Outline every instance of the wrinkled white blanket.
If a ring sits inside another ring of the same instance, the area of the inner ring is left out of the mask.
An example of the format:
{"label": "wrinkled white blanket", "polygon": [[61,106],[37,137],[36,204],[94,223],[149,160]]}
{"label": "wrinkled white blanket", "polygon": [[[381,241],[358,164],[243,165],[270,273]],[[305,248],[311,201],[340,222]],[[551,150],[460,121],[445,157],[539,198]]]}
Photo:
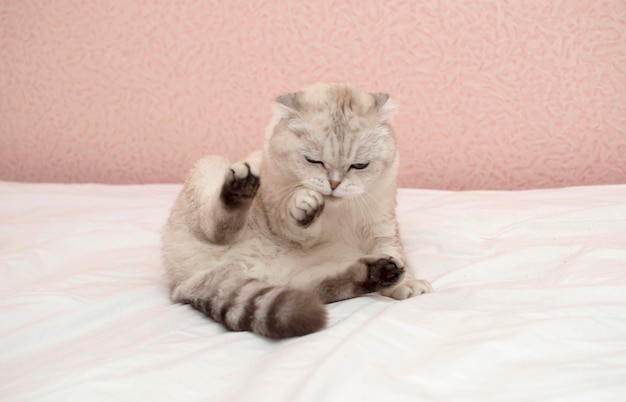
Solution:
{"label": "wrinkled white blanket", "polygon": [[326,330],[309,336],[277,342],[246,333],[229,333],[188,306],[171,304],[162,274],[159,247],[160,231],[179,185],[126,186],[0,183],[0,400],[77,401],[115,400],[132,401],[415,401],[430,400],[453,401],[589,401],[626,400],[626,186],[603,186],[512,192],[452,192],[402,189],[398,195],[401,232],[412,271],[433,283],[435,293],[400,302],[374,295],[328,305],[330,323]]}

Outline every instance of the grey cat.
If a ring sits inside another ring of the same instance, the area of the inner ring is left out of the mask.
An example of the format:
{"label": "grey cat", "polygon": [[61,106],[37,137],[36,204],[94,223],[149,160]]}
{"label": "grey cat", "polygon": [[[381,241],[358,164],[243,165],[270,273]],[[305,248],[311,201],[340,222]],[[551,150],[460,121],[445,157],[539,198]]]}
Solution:
{"label": "grey cat", "polygon": [[274,117],[267,128],[263,150],[252,154],[248,159],[233,163],[224,157],[210,156],[197,161],[173,206],[162,237],[163,257],[171,288],[171,299],[176,302],[187,303],[234,331],[246,330],[272,338],[281,338],[303,335],[322,329],[327,322],[324,304],[375,292],[401,300],[433,290],[427,281],[415,279],[406,269],[406,259],[399,236],[396,215],[396,177],[399,161],[393,130],[387,121],[392,105],[387,94],[369,94],[350,84],[318,84],[295,93],[276,98]]}

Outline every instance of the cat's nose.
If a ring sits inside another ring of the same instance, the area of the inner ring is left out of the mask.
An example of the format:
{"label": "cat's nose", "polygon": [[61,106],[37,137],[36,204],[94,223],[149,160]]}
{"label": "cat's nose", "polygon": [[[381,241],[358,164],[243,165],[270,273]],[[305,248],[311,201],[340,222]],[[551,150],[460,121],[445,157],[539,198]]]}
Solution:
{"label": "cat's nose", "polygon": [[330,186],[332,190],[334,190],[339,186],[341,182],[339,181],[329,180]]}

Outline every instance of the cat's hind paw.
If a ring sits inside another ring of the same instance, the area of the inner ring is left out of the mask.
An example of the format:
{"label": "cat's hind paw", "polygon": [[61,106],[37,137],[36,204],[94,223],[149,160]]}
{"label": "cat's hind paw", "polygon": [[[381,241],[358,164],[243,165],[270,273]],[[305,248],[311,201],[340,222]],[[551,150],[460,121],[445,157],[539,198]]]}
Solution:
{"label": "cat's hind paw", "polygon": [[291,200],[290,209],[291,216],[294,218],[298,225],[305,228],[311,225],[316,218],[321,214],[324,208],[324,200],[322,195],[316,191],[308,189],[301,189],[296,192]]}
{"label": "cat's hind paw", "polygon": [[225,177],[221,192],[220,197],[225,206],[232,208],[236,208],[247,203],[254,198],[260,185],[260,177],[259,170],[256,166],[244,161],[239,161],[230,166]]}
{"label": "cat's hind paw", "polygon": [[365,264],[367,268],[367,278],[362,285],[369,293],[390,287],[398,283],[404,274],[405,270],[399,260],[389,256],[367,256],[360,259],[360,262]]}

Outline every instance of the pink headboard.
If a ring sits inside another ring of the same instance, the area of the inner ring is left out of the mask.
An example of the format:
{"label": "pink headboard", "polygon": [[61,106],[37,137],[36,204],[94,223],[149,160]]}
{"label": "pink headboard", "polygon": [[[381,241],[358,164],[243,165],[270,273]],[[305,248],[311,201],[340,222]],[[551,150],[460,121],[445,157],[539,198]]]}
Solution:
{"label": "pink headboard", "polygon": [[193,161],[205,154],[218,153],[241,157],[260,146],[274,97],[318,81],[352,81],[368,90],[389,92],[400,107],[394,121],[402,156],[401,186],[454,189],[511,189],[626,182],[626,2],[622,0],[556,1],[407,0],[385,1],[332,0],[312,1],[150,1],[22,0],[0,2],[0,180],[129,183],[180,182]]}

